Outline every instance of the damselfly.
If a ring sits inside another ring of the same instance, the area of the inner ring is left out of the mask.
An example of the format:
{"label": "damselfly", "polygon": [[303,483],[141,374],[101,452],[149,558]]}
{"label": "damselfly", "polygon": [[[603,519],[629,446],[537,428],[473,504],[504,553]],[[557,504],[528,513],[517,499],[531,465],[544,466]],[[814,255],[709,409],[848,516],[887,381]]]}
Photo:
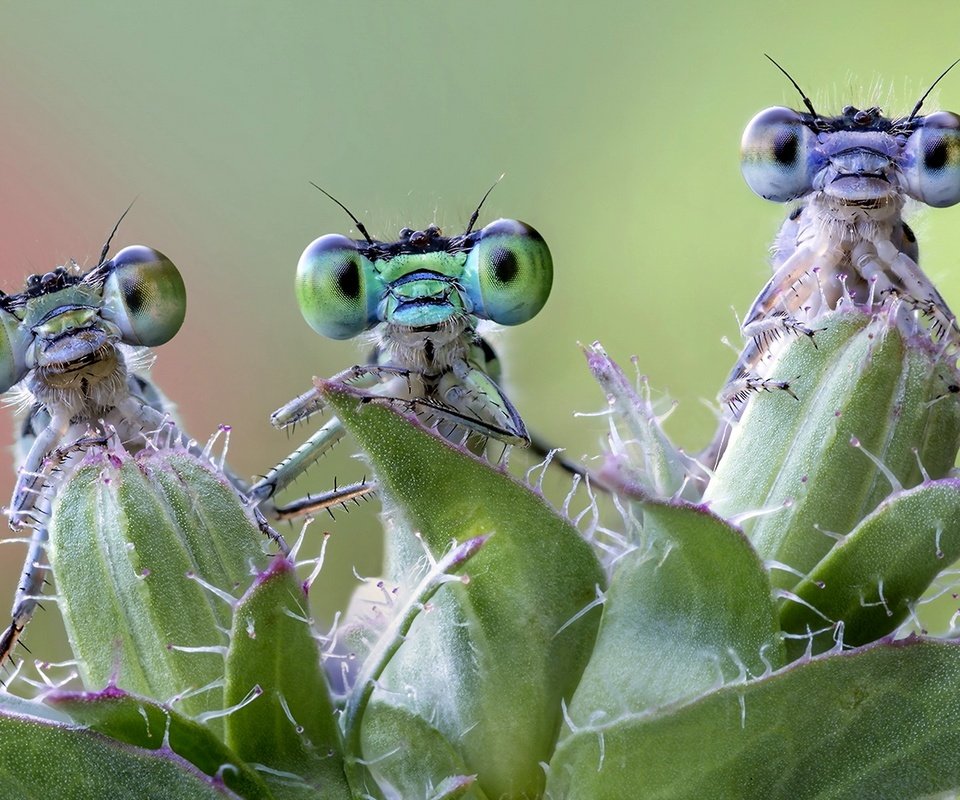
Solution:
{"label": "damselfly", "polygon": [[[8,391],[27,413],[18,435],[18,475],[7,515],[13,530],[32,529],[28,552],[13,606],[11,623],[0,636],[0,664],[6,661],[37,607],[44,581],[44,556],[50,519],[58,487],[91,448],[112,444],[134,454],[148,447],[177,442],[199,456],[208,452],[181,432],[166,400],[145,374],[153,358],[146,349],[166,343],[178,332],[186,314],[186,290],[177,267],[159,251],[143,246],[128,246],[106,260],[114,230],[101,252],[98,265],[86,271],[74,262],[28,279],[22,293],[0,296],[0,392]],[[351,491],[336,490],[314,501],[314,508],[337,504],[352,496]],[[237,491],[237,504],[254,505],[246,493],[247,485],[218,465]],[[254,513],[262,531],[282,544],[258,511]],[[262,509],[269,515],[273,510],[268,501]]]}
{"label": "damselfly", "polygon": [[[296,292],[302,315],[317,333],[335,339],[349,339],[370,331],[376,348],[368,363],[352,367],[333,379],[374,385],[377,396],[433,425],[448,439],[460,442],[474,436],[482,443],[491,438],[509,445],[529,446],[531,439],[517,410],[498,385],[499,367],[493,348],[476,332],[481,319],[514,326],[532,319],[544,306],[552,287],[552,257],[545,241],[534,228],[517,220],[499,219],[474,232],[482,200],[463,233],[447,238],[435,224],[420,230],[402,229],[396,242],[373,240],[362,223],[332,197],[350,216],[364,240],[353,240],[335,233],[318,238],[303,252],[297,268]],[[334,418],[251,489],[256,498],[268,498],[285,486],[343,436],[342,425]],[[278,427],[290,426],[322,410],[324,402],[313,388],[276,411],[270,420]],[[300,510],[299,502],[282,508]]]}
{"label": "damselfly", "polygon": [[953,312],[918,264],[918,249],[915,235],[902,216],[908,198],[933,207],[946,207],[960,202],[960,116],[943,110],[920,116],[920,109],[930,92],[951,68],[943,72],[905,117],[885,117],[879,107],[860,109],[847,105],[838,116],[822,116],[793,79],[777,64],[801,95],[806,112],[777,106],[760,112],[747,126],[741,143],[741,168],[749,187],[760,196],[779,203],[797,201],[774,240],[773,274],[747,313],[741,328],[748,341],[721,397],[736,415],[743,400],[758,389],[790,389],[789,383],[770,381],[768,366],[780,337],[796,335],[814,338],[819,318],[843,302],[871,312],[886,308],[897,324],[907,331],[922,330],[953,352],[960,343],[960,332]]}

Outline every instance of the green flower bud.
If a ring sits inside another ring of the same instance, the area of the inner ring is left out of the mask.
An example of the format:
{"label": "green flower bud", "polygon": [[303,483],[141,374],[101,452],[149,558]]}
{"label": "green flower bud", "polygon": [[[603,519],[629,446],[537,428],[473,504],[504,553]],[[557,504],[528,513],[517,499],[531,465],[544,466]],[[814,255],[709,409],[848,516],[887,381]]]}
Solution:
{"label": "green flower bud", "polygon": [[741,525],[762,558],[770,564],[773,586],[789,590],[818,564],[842,536],[846,536],[892,492],[945,476],[954,464],[960,444],[960,374],[925,330],[906,335],[885,312],[871,316],[854,309],[825,314],[814,340],[793,340],[771,355],[768,368],[771,380],[789,383],[790,391],[760,392],[749,398],[740,421],[735,423],[725,451],[702,499],[713,511]]}
{"label": "green flower bud", "polygon": [[268,563],[263,534],[231,485],[208,463],[177,447],[143,451],[133,457],[120,448],[92,448],[65,478],[51,512],[49,556],[59,595],[59,605],[83,683],[89,689],[100,689],[109,684],[169,703],[190,716],[223,709],[224,656],[233,619],[233,606],[215,594],[212,587],[238,598]]}

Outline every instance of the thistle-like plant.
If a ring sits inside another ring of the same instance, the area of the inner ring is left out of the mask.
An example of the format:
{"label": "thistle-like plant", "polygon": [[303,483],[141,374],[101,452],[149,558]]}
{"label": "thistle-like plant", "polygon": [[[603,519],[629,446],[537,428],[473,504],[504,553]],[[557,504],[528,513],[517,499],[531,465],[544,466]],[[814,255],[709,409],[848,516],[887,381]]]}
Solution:
{"label": "thistle-like plant", "polygon": [[92,450],[65,482],[52,513],[50,558],[83,690],[58,688],[52,671],[33,701],[2,694],[0,768],[9,797],[591,797],[921,797],[960,786],[956,761],[960,653],[954,643],[916,632],[927,586],[949,591],[949,566],[960,554],[960,485],[948,475],[960,430],[954,374],[924,332],[906,336],[886,311],[851,309],[830,315],[816,341],[793,340],[778,359],[776,376],[804,376],[794,391],[752,396],[705,490],[700,465],[671,446],[649,401],[597,345],[588,349],[588,361],[610,399],[611,442],[600,475],[611,489],[623,525],[600,525],[590,512],[575,525],[529,486],[429,432],[382,402],[338,385],[322,384],[324,396],[370,457],[383,492],[388,567],[383,582],[369,584],[335,631],[318,632],[309,613],[308,592],[322,591],[323,571],[298,577],[293,558],[269,554],[255,521],[213,465],[175,445],[131,457],[119,449]]}
{"label": "thistle-like plant", "polygon": [[746,317],[747,344],[722,396],[730,409],[712,446],[697,459],[671,444],[646,384],[635,385],[597,344],[587,349],[588,363],[607,397],[611,433],[584,512],[570,519],[569,500],[558,510],[533,486],[401,413],[397,398],[319,380],[309,407],[328,405],[369,457],[382,496],[387,574],[365,585],[333,631],[317,631],[307,598],[324,587],[320,562],[297,563],[298,546],[279,551],[264,539],[250,502],[207,456],[173,437],[131,454],[114,439],[86,442],[49,508],[49,560],[74,658],[64,684],[42,663],[35,698],[0,693],[0,796],[15,798],[535,798],[917,798],[950,795],[960,789],[960,656],[955,615],[936,601],[957,596],[952,564],[960,558],[960,481],[952,474],[960,442],[959,330],[943,299],[916,264],[916,242],[899,215],[906,194],[936,206],[960,200],[960,123],[943,113],[890,120],[871,108],[824,119],[804,97],[809,114],[774,108],[755,117],[744,137],[744,172],[751,186],[774,200],[803,198],[778,235],[773,275]]}

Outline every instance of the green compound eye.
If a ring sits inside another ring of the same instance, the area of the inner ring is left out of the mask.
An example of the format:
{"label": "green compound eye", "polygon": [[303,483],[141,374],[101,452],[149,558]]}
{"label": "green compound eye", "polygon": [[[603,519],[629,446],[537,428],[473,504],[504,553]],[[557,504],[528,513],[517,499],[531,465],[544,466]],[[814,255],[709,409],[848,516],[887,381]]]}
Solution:
{"label": "green compound eye", "polygon": [[149,247],[136,245],[122,249],[109,263],[112,269],[104,284],[102,316],[116,325],[120,330],[123,343],[151,347],[165,344],[178,332],[184,320],[186,309],[186,293],[182,278],[175,265],[160,252]]}
{"label": "green compound eye", "polygon": [[328,234],[317,239],[305,249],[298,263],[295,286],[296,297],[305,320],[318,334],[335,339],[348,339],[368,329],[378,322],[376,308],[380,298],[380,282],[372,263],[358,251],[356,242],[340,234]]}
{"label": "green compound eye", "polygon": [[741,168],[744,178],[751,189],[761,197],[777,202],[785,202],[801,197],[812,190],[810,169],[807,156],[815,143],[815,135],[803,122],[801,117],[797,112],[785,107],[771,107],[757,114],[746,127],[741,142]]}
{"label": "green compound eye", "polygon": [[464,284],[475,315],[505,325],[516,325],[533,318],[543,307],[551,291],[553,274],[552,258],[546,242],[535,229],[517,220],[499,219],[481,229],[479,240],[469,254],[465,267]]}
{"label": "green compound eye", "polygon": [[908,182],[908,192],[915,198],[933,207],[946,207],[960,202],[960,117],[950,112],[936,112],[925,117],[922,126],[912,134],[907,145],[907,154],[910,159],[910,165],[905,171]]}
{"label": "green compound eye", "polygon": [[18,382],[26,375],[27,371],[25,360],[30,341],[30,334],[20,326],[20,322],[13,314],[0,308],[0,393],[5,392]]}

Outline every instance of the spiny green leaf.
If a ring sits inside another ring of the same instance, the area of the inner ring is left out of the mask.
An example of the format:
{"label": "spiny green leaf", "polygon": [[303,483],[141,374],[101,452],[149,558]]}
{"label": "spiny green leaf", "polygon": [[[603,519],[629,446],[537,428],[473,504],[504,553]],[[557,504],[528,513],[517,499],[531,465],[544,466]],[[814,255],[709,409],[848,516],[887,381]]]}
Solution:
{"label": "spiny green leaf", "polygon": [[621,800],[630,796],[649,800],[701,800],[705,798],[763,798],[767,800],[905,800],[960,787],[960,691],[960,645],[913,638],[799,662],[771,676],[714,691],[689,704],[583,725],[562,741],[551,763],[546,796],[552,800]]}
{"label": "spiny green leaf", "polygon": [[463,785],[462,777],[469,772],[454,744],[422,717],[392,703],[375,701],[363,730],[364,750],[370,752],[386,752],[399,746],[404,752],[397,758],[391,758],[382,770],[378,760],[368,765],[370,773],[392,787],[401,798],[432,798],[440,794],[440,788],[448,781],[453,781],[463,793],[452,797],[460,796],[473,800],[488,800],[475,780]]}
{"label": "spiny green leaf", "polygon": [[[833,623],[843,621],[842,641],[849,645],[863,645],[889,634],[906,618],[911,603],[919,599],[938,573],[960,558],[960,480],[945,479],[893,494],[836,546],[793,591],[800,601],[785,598],[780,617],[784,630],[799,636],[826,628],[832,628],[812,638],[813,653],[823,651],[834,645]],[[805,637],[791,640],[788,645],[794,657],[801,656],[811,639]]]}
{"label": "spiny green leaf", "polygon": [[167,707],[148,699],[132,696],[112,686],[95,693],[56,692],[45,699],[56,708],[65,711],[77,722],[112,739],[147,750],[167,749],[191,763],[208,776],[220,776],[228,788],[246,800],[269,799],[271,795],[263,781],[253,770],[232,752],[205,726]]}
{"label": "spiny green leaf", "polygon": [[225,800],[239,796],[171,751],[139,748],[125,744],[88,729],[54,724],[32,718],[0,714],[0,786],[4,800],[127,800]]}
{"label": "spiny green leaf", "polygon": [[226,665],[225,702],[229,705],[241,703],[256,686],[262,691],[258,698],[229,714],[224,720],[226,741],[244,759],[266,766],[265,776],[276,798],[323,798],[331,800],[351,797],[343,771],[342,745],[318,646],[310,626],[307,595],[296,577],[292,563],[278,556],[268,571],[258,577],[236,607]]}
{"label": "spiny green leaf", "polygon": [[622,429],[622,434],[614,441],[611,435],[610,450],[601,471],[601,477],[612,486],[635,485],[654,498],[669,498],[681,492],[686,499],[696,500],[700,493],[696,482],[689,480],[692,473],[699,472],[689,457],[675,447],[662,429],[660,417],[655,413],[650,397],[650,390],[644,378],[643,396],[614,361],[607,354],[597,341],[592,346],[583,348],[591,371],[606,394],[616,421]]}
{"label": "spiny green leaf", "polygon": [[[381,680],[382,689],[374,695],[381,703],[397,705],[432,722],[457,749],[468,773],[478,773],[478,784],[489,797],[537,796],[544,781],[539,763],[549,758],[561,720],[561,699],[571,695],[589,655],[599,616],[595,611],[578,618],[605,582],[598,561],[573,526],[528,488],[397,414],[381,400],[367,401],[353,391],[321,383],[326,398],[371,458],[393,523],[387,545],[391,579],[410,583],[408,572],[424,554],[423,545],[439,557],[452,542],[494,534],[466,568],[469,584],[453,583],[441,589],[431,603],[430,613],[421,614]],[[382,772],[392,769],[386,758],[406,758],[398,740],[376,752],[363,752]]]}
{"label": "spiny green leaf", "polygon": [[569,718],[575,727],[635,714],[700,695],[746,674],[755,677],[783,664],[783,652],[770,585],[761,562],[742,533],[705,509],[680,502],[645,502],[643,506],[646,546],[621,558],[605,598],[602,621],[593,654],[569,709]]}
{"label": "spiny green leaf", "polygon": [[[222,631],[232,621],[230,605],[192,579],[194,575],[227,592],[251,582],[251,565],[266,565],[262,536],[234,489],[206,463],[179,449],[155,452],[145,451],[133,459],[123,451],[92,451],[66,480],[55,503],[50,530],[50,559],[56,579],[65,626],[86,687],[98,690],[111,682],[134,693],[167,701],[183,695],[179,708],[190,715],[222,708],[223,655],[216,650],[226,644]],[[192,652],[180,648],[202,648]]]}

